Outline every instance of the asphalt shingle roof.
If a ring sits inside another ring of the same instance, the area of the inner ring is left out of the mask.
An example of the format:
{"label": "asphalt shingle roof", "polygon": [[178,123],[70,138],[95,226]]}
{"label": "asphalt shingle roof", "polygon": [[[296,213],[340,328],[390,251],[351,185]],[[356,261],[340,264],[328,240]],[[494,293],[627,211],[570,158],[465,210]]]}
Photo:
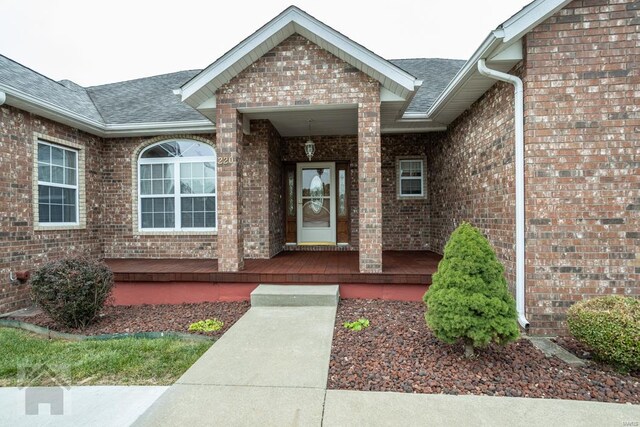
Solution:
{"label": "asphalt shingle roof", "polygon": [[[198,74],[201,70],[190,70],[85,88],[67,80],[56,82],[20,64],[0,55],[0,82],[30,95],[67,109],[77,114],[105,124],[112,124],[198,120],[205,120],[201,114],[180,100],[172,91]],[[418,58],[389,61],[424,82],[419,89],[407,110],[411,112],[426,112],[453,77],[464,64],[463,60]]]}
{"label": "asphalt shingle roof", "polygon": [[113,124],[151,122],[165,122],[195,120],[201,120],[205,119],[200,113],[181,101],[179,97],[174,94],[173,90],[178,88],[184,83],[200,72],[200,70],[189,70],[133,80],[90,87],[86,89],[106,123]]}
{"label": "asphalt shingle roof", "polygon": [[77,114],[98,122],[104,122],[97,109],[84,88],[74,84],[67,87],[61,82],[57,82],[46,77],[4,56],[0,55],[0,82],[5,84],[28,95],[42,99],[60,107],[65,108]]}
{"label": "asphalt shingle roof", "polygon": [[416,58],[414,59],[398,59],[390,60],[390,62],[419,79],[423,80],[423,83],[415,95],[406,112],[420,112],[424,113],[432,106],[435,101],[455,75],[462,67],[466,61],[464,60],[433,58]]}

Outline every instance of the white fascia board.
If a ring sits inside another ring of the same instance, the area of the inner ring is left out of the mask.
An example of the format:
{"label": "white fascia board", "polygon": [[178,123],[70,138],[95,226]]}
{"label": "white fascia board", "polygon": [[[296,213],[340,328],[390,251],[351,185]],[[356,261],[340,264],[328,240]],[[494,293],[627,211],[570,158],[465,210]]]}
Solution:
{"label": "white fascia board", "polygon": [[416,133],[441,132],[447,130],[447,126],[443,125],[438,126],[413,127],[385,127],[381,128],[381,134],[393,134]]}
{"label": "white fascia board", "polygon": [[267,41],[275,34],[289,26],[284,34],[290,35],[296,32],[296,26],[300,26],[349,56],[374,69],[409,92],[413,92],[422,83],[413,76],[379,56],[358,44],[292,5],[286,10],[221,57],[192,79],[183,85],[180,92],[183,103],[199,90]]}
{"label": "white fascia board", "polygon": [[186,133],[211,133],[215,132],[215,125],[207,120],[194,120],[190,121],[162,122],[129,123],[121,124],[109,124],[105,126],[102,136],[107,137],[122,137],[152,135],[179,134]]}
{"label": "white fascia board", "polygon": [[154,135],[174,133],[208,133],[215,132],[215,126],[209,120],[200,120],[169,122],[156,122],[113,124],[106,124],[91,119],[46,101],[9,87],[0,83],[0,91],[6,94],[6,103],[20,109],[100,137],[118,137],[131,136]]}
{"label": "white fascia board", "polygon": [[536,0],[525,7],[520,11],[503,23],[500,27],[504,32],[503,41],[506,45],[521,38],[542,21],[554,14],[572,1],[570,0]]}
{"label": "white fascia board", "polygon": [[[182,86],[180,89],[181,100],[184,102],[195,93],[212,80],[231,67],[243,57],[249,54],[259,46],[267,41],[271,36],[285,27],[291,20],[287,18],[287,14],[281,14],[237,45]],[[293,24],[291,27],[291,34],[293,34]]]}
{"label": "white fascia board", "polygon": [[346,103],[344,104],[320,104],[316,105],[312,104],[302,105],[293,105],[261,107],[244,107],[238,108],[238,112],[245,114],[259,113],[282,112],[313,111],[336,110],[341,110],[358,109],[358,103]]}
{"label": "white fascia board", "polygon": [[68,125],[93,134],[97,134],[104,128],[104,123],[97,121],[41,99],[2,84],[0,84],[0,90],[6,94],[6,103],[15,107],[41,116],[63,124]]}
{"label": "white fascia board", "polygon": [[458,72],[432,105],[425,115],[428,117],[432,117],[438,113],[444,106],[444,105],[456,95],[464,84],[473,74],[477,72],[476,64],[478,60],[487,56],[503,41],[496,36],[495,32],[491,32],[480,46]]}
{"label": "white fascia board", "polygon": [[429,118],[435,117],[444,106],[459,93],[468,79],[477,72],[477,63],[479,59],[491,59],[491,55],[497,55],[506,50],[513,44],[520,41],[522,37],[542,22],[547,19],[568,4],[572,0],[536,0],[511,17],[495,30],[491,32],[479,47],[447,86],[427,112]]}
{"label": "white fascia board", "polygon": [[420,86],[421,82],[410,74],[340,33],[297,8],[292,8],[291,11],[294,23],[303,27],[328,43],[334,46],[339,50],[367,65],[380,73],[395,82],[409,92],[413,92],[415,88]]}

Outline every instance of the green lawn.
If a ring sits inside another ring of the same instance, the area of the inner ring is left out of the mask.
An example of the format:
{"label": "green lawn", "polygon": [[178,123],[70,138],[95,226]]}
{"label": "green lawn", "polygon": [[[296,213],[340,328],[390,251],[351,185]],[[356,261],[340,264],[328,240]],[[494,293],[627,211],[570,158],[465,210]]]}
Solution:
{"label": "green lawn", "polygon": [[[149,339],[129,338],[101,341],[79,341],[49,340],[24,331],[7,328],[0,328],[0,386],[22,386],[18,377],[19,367],[46,365],[56,372],[59,381],[72,385],[110,384],[115,385],[168,385],[174,382],[211,346],[212,342],[189,341],[172,338]],[[28,382],[32,386],[49,384],[45,381]]]}

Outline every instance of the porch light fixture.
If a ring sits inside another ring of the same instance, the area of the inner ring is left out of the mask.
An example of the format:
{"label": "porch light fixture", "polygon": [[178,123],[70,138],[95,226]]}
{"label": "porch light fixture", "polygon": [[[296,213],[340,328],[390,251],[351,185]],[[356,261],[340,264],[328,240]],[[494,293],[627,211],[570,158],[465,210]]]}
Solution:
{"label": "porch light fixture", "polygon": [[311,136],[311,121],[313,120],[308,120],[309,135],[308,139],[305,144],[304,147],[305,152],[309,159],[310,162],[315,152],[315,143],[312,141]]}

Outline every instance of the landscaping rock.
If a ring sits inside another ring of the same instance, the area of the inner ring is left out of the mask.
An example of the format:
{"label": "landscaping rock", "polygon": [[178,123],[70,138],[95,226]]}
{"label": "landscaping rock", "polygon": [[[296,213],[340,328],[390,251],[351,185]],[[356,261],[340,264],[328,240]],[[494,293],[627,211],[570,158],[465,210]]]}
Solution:
{"label": "landscaping rock", "polygon": [[[523,339],[503,347],[492,345],[479,351],[475,359],[465,359],[462,345],[447,345],[436,339],[426,326],[424,319],[424,303],[418,302],[376,301],[366,300],[342,300],[338,308],[328,380],[328,389],[387,391],[422,393],[466,394],[568,399],[626,403],[640,403],[640,377],[620,374],[601,365],[592,364],[582,367],[573,367],[556,358],[548,358],[528,341]],[[370,327],[356,332],[344,328],[342,324],[362,317],[370,319]]]}
{"label": "landscaping rock", "polygon": [[219,337],[235,323],[250,307],[248,302],[216,302],[192,304],[164,305],[110,306],[105,307],[98,320],[93,324],[82,330],[60,326],[44,313],[40,312],[31,316],[20,316],[17,320],[34,324],[61,332],[88,335],[146,332],[163,332],[167,331],[189,333],[188,328],[191,323],[201,320],[216,318],[224,322],[222,329],[209,333],[200,334],[213,337]]}

